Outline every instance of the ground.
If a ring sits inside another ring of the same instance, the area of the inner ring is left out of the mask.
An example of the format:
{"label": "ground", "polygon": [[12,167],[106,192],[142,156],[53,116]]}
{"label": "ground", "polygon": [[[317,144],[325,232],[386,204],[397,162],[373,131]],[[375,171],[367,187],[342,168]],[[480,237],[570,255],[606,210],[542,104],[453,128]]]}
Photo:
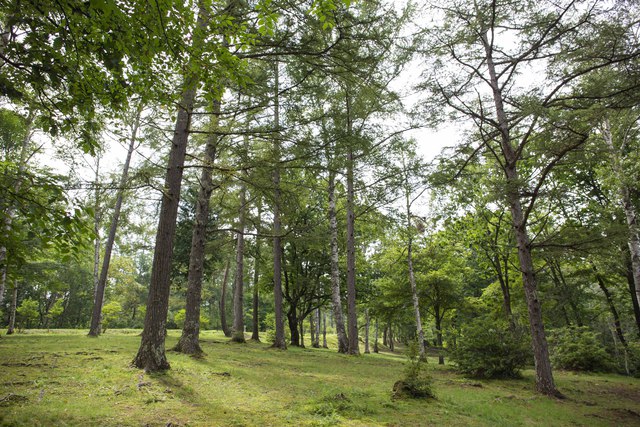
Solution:
{"label": "ground", "polygon": [[[28,331],[0,338],[0,425],[23,426],[269,426],[323,426],[334,425],[357,426],[421,426],[434,425],[457,426],[640,426],[640,379],[614,375],[555,372],[557,386],[568,398],[559,400],[538,395],[533,390],[533,371],[526,370],[522,379],[483,381],[468,379],[456,373],[451,366],[438,366],[435,359],[428,361],[436,399],[420,400],[395,400],[391,398],[393,384],[402,377],[406,357],[399,353],[386,353],[357,356],[338,355],[334,350],[291,348],[287,351],[273,350],[266,344],[255,343],[239,344],[229,342],[220,332],[205,331],[202,335],[203,358],[195,358],[172,352],[167,353],[172,369],[163,374],[148,374],[129,366],[139,344],[139,331],[110,331],[98,338],[88,338],[85,331],[52,331]],[[179,331],[170,331],[166,346],[170,348],[177,342]]]}

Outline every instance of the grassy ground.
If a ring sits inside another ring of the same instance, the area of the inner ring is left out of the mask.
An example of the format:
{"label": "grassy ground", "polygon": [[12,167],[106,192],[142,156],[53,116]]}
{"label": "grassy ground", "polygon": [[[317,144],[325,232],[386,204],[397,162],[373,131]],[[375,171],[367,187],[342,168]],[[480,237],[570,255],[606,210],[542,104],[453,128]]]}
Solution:
{"label": "grassy ground", "polygon": [[[291,348],[287,351],[276,351],[260,343],[232,344],[218,332],[204,332],[202,338],[206,357],[197,359],[171,352],[167,355],[173,368],[166,373],[149,375],[128,366],[139,345],[138,331],[109,331],[99,338],[88,338],[85,331],[30,331],[26,333],[0,337],[0,425],[35,426],[93,425],[108,426],[261,426],[274,425],[316,426],[335,425],[364,426],[415,426],[426,425],[495,426],[566,425],[607,426],[640,425],[640,380],[614,375],[556,373],[557,384],[568,399],[558,400],[539,396],[533,392],[533,373],[525,370],[523,379],[512,381],[481,381],[465,379],[447,366],[439,368],[432,359],[429,368],[434,378],[435,400],[391,400],[393,382],[401,378],[405,359],[402,355],[385,353],[354,357],[340,355],[332,350]],[[179,331],[170,331],[167,345],[169,349],[177,340]]]}

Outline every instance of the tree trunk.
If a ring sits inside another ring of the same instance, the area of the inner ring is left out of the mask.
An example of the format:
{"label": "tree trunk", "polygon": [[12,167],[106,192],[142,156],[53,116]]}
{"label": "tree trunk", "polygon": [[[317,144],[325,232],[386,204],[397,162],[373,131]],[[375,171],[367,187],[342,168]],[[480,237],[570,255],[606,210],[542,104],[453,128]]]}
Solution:
{"label": "tree trunk", "polygon": [[[177,216],[189,131],[198,82],[198,77],[189,72],[185,80],[184,89],[178,110],[161,204],[151,275],[144,326],[140,347],[132,365],[150,372],[169,369],[170,365],[166,358],[165,349],[166,325],[170,291],[170,276]],[[209,20],[209,16],[200,0],[198,17],[193,40],[194,56],[198,55]]]}
{"label": "tree trunk", "polygon": [[98,288],[100,269],[100,248],[101,244],[100,231],[100,223],[101,219],[100,210],[100,198],[99,183],[100,179],[99,175],[100,155],[96,156],[96,164],[95,179],[94,183],[95,187],[94,192],[94,232],[95,236],[94,245],[93,280],[94,288],[93,299],[96,300],[96,293]]}
{"label": "tree trunk", "polygon": [[625,274],[627,282],[633,309],[637,330],[637,334],[640,339],[640,302],[636,297],[635,288],[635,284],[633,276],[633,269],[631,259],[628,255],[625,249],[622,253],[624,258],[625,268]]}
{"label": "tree trunk", "polygon": [[438,362],[440,365],[444,365],[445,359],[444,361],[443,347],[442,324],[442,319],[443,315],[441,315],[436,311],[435,321],[436,331],[436,343],[438,347]]}
{"label": "tree trunk", "polygon": [[318,308],[314,310],[315,320],[314,322],[315,326],[315,339],[313,342],[312,346],[315,348],[320,348],[320,332],[321,326],[320,309]]}
{"label": "tree trunk", "polygon": [[[212,169],[216,159],[218,140],[218,134],[212,133],[207,139],[204,154],[204,164],[201,172],[198,198],[196,202],[195,217],[192,235],[186,297],[185,318],[181,336],[173,350],[187,354],[201,354],[202,350],[199,344],[200,316],[202,297],[202,283],[204,271],[204,257],[206,238],[206,231],[209,214],[209,205],[214,186],[212,178]],[[219,100],[213,101],[212,131],[217,130],[221,104]]]}
{"label": "tree trunk", "polygon": [[392,327],[391,323],[389,323],[388,330],[388,335],[387,337],[388,341],[388,345],[391,352],[394,352],[394,341]]}
{"label": "tree trunk", "polygon": [[[409,276],[409,280],[411,288],[413,306],[416,325],[416,330],[418,342],[419,354],[419,358],[422,360],[426,360],[426,356],[424,340],[424,334],[422,326],[419,301],[413,265],[412,254],[412,240],[411,206],[409,184],[408,176],[405,176],[405,196],[406,204],[407,226],[408,239],[407,246],[407,259]],[[403,167],[404,165],[404,157],[403,159]]]}
{"label": "tree trunk", "polygon": [[326,311],[324,309],[322,312],[322,328],[323,342],[322,347],[326,349],[327,348],[328,348],[326,335],[327,335],[326,315]]}
{"label": "tree trunk", "polygon": [[482,38],[486,56],[486,65],[490,76],[490,80],[500,136],[501,149],[504,160],[503,168],[507,182],[506,188],[507,192],[506,196],[510,209],[518,254],[529,318],[536,375],[536,390],[541,393],[552,396],[562,396],[556,388],[553,377],[544,327],[541,304],[538,298],[537,283],[533,266],[530,241],[527,232],[527,226],[520,199],[521,185],[517,171],[517,154],[512,145],[510,138],[509,122],[504,107],[503,99],[492,55],[492,46],[488,40],[487,34],[483,33]]}
{"label": "tree trunk", "polygon": [[[348,313],[348,354],[357,355],[359,351],[358,333],[356,303],[356,278],[355,255],[355,212],[354,167],[355,159],[353,149],[353,141],[348,141],[347,166],[347,262],[347,291]],[[350,98],[348,94],[346,96],[347,134],[350,139],[352,136],[352,124],[350,112]]]}
{"label": "tree trunk", "polygon": [[620,318],[619,314],[616,308],[611,294],[605,283],[604,279],[597,269],[595,264],[591,263],[593,269],[599,286],[605,296],[607,303],[611,313],[614,320],[614,325],[616,334],[618,338],[626,350],[629,347],[623,333],[621,325]]}
{"label": "tree trunk", "polygon": [[12,297],[9,314],[9,320],[8,329],[6,334],[9,335],[13,334],[15,329],[16,312],[17,308],[18,290],[18,281],[14,279],[14,284],[12,292]]}
{"label": "tree trunk", "polygon": [[369,314],[369,310],[367,307],[365,310],[365,348],[364,353],[366,354],[370,354],[369,338],[370,320]]}
{"label": "tree trunk", "polygon": [[221,328],[223,332],[226,337],[231,337],[231,331],[227,325],[226,316],[226,292],[228,277],[230,269],[230,262],[228,259],[226,263],[221,289],[221,296],[219,305]]}
{"label": "tree trunk", "polygon": [[331,266],[332,302],[333,314],[335,321],[335,327],[338,340],[338,353],[347,353],[349,344],[346,333],[343,316],[340,287],[339,260],[338,247],[338,235],[336,211],[335,184],[335,173],[329,166],[329,178],[328,189],[329,205],[328,209],[330,230]]}
{"label": "tree trunk", "polygon": [[300,319],[298,323],[299,323],[300,331],[300,346],[301,348],[305,348],[304,335],[305,335],[304,326],[304,319]]}
{"label": "tree trunk", "polygon": [[636,301],[640,301],[640,233],[638,227],[638,220],[637,215],[629,187],[625,184],[620,151],[615,146],[608,119],[604,119],[602,130],[603,137],[611,153],[611,158],[612,168],[618,182],[619,202],[625,214],[628,230],[628,244],[632,268],[632,275],[634,283]]}
{"label": "tree trunk", "polygon": [[[258,286],[259,282],[261,250],[261,240],[256,236],[256,255],[254,261],[254,274],[253,283],[252,306],[252,333],[251,340],[260,342],[259,331],[259,290]],[[261,215],[261,210],[260,203],[258,203],[258,221],[260,221]]]}
{"label": "tree trunk", "polygon": [[290,331],[290,345],[299,347],[301,346],[300,337],[299,327],[298,323],[299,321],[297,317],[296,309],[294,308],[288,311],[287,314],[288,323]]}
{"label": "tree trunk", "polygon": [[102,310],[107,279],[111,256],[115,240],[124,194],[124,190],[127,183],[130,164],[136,142],[138,132],[140,125],[140,120],[142,109],[142,104],[137,109],[134,121],[131,126],[131,132],[127,154],[123,167],[119,183],[114,209],[111,220],[108,236],[105,245],[105,250],[99,278],[94,294],[94,302],[90,328],[88,335],[95,338],[101,334]]}
{"label": "tree trunk", "polygon": [[503,306],[505,314],[511,330],[513,333],[516,329],[512,311],[511,304],[510,287],[508,269],[508,257],[504,257],[504,270],[502,270],[501,263],[499,255],[496,254],[494,262],[493,262],[496,267],[499,281],[503,297]]}
{"label": "tree trunk", "polygon": [[309,323],[310,331],[311,343],[312,347],[315,347],[316,339],[316,333],[315,335],[316,330],[315,319],[313,313],[309,316]]}
{"label": "tree trunk", "polygon": [[[236,255],[236,277],[234,297],[234,316],[232,336],[232,341],[242,343],[246,342],[244,335],[244,294],[243,290],[244,286],[244,241],[245,223],[246,201],[246,186],[243,181],[240,190],[240,204],[238,222],[238,229]],[[245,148],[246,146],[246,137],[245,139]]]}
{"label": "tree trunk", "polygon": [[388,325],[385,325],[383,332],[383,345],[388,347]]}
{"label": "tree trunk", "polygon": [[379,353],[379,346],[378,342],[379,334],[379,328],[378,321],[377,317],[375,321],[374,332],[374,339],[373,352],[375,353]]}
{"label": "tree trunk", "polygon": [[275,333],[275,340],[272,347],[284,350],[286,346],[284,330],[283,307],[282,280],[282,258],[280,206],[281,200],[280,175],[280,157],[281,145],[280,141],[279,100],[279,64],[277,56],[275,61],[274,90],[274,128],[275,130],[273,138],[274,160],[273,180],[274,188],[273,225],[274,290]]}

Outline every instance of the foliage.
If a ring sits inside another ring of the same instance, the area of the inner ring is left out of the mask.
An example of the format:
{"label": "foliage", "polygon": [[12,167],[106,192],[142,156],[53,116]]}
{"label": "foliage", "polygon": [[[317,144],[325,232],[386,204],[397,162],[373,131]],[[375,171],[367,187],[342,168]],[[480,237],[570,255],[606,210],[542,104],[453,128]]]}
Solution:
{"label": "foliage", "polygon": [[462,327],[461,333],[457,340],[457,345],[450,350],[451,360],[456,364],[460,372],[475,378],[520,378],[520,371],[524,368],[530,357],[530,350],[529,345],[521,334],[517,334],[510,330],[506,324],[498,322],[486,317],[482,317],[471,321]]}
{"label": "foliage", "polygon": [[103,306],[102,312],[103,318],[102,323],[103,329],[105,332],[108,328],[121,327],[125,325],[122,321],[123,315],[123,309],[120,303],[116,301],[111,301]]}
{"label": "foliage", "polygon": [[549,336],[549,341],[551,349],[551,360],[555,368],[579,371],[610,371],[612,367],[610,357],[598,336],[596,332],[585,326],[582,327],[571,326],[550,331]]}
{"label": "foliage", "polygon": [[[175,313],[173,317],[173,321],[179,329],[183,328],[186,317],[186,309],[180,309]],[[202,330],[209,329],[210,325],[210,319],[203,313],[201,313],[199,323],[200,321],[200,329]]]}
{"label": "foliage", "polygon": [[395,383],[393,389],[393,399],[406,397],[417,398],[434,398],[435,396],[432,387],[433,378],[426,372],[426,360],[419,358],[419,348],[417,342],[413,341],[407,348],[408,363],[405,368],[403,379]]}
{"label": "foliage", "polygon": [[32,299],[25,299],[20,304],[16,311],[21,324],[25,327],[28,328],[37,320],[39,315],[38,302]]}

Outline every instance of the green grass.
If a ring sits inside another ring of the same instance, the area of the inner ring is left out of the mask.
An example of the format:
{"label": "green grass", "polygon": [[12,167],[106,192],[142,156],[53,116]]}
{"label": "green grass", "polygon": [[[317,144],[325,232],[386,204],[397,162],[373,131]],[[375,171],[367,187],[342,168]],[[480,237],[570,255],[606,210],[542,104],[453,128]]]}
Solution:
{"label": "green grass", "polygon": [[[507,381],[481,381],[465,379],[448,366],[437,366],[435,360],[429,360],[429,369],[434,378],[435,400],[391,400],[393,383],[402,377],[405,358],[400,354],[382,353],[356,357],[340,355],[333,350],[291,348],[286,351],[272,350],[267,344],[231,344],[221,333],[208,331],[201,335],[206,357],[198,359],[172,352],[168,354],[172,369],[165,373],[149,375],[128,366],[139,346],[138,331],[110,331],[98,338],[88,338],[85,331],[28,331],[0,338],[0,425],[35,426],[93,425],[106,426],[188,426],[323,426],[338,425],[361,426],[418,426],[422,425],[497,426],[567,425],[606,426],[640,425],[640,380],[616,375],[556,373],[557,385],[568,398],[557,400],[537,395],[533,390],[533,371],[524,371],[524,379]],[[170,331],[167,343],[169,349],[177,340],[179,331]]]}

